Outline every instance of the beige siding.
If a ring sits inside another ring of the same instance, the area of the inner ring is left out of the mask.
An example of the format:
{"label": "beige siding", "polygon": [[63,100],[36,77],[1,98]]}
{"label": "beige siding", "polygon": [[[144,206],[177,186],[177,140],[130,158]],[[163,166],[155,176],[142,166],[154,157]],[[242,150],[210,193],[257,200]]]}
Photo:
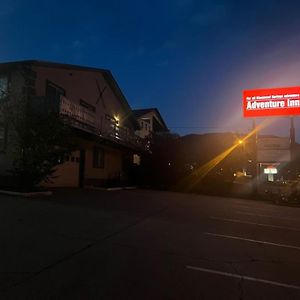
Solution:
{"label": "beige siding", "polygon": [[[100,71],[80,70],[73,69],[42,66],[34,66],[33,69],[37,72],[36,89],[37,96],[44,96],[46,91],[46,82],[48,80],[66,90],[66,98],[78,105],[81,99],[96,107],[96,122],[99,124],[104,124],[105,114],[113,117],[117,117],[121,120],[119,125],[123,127],[122,120],[126,115],[123,104],[117,97]],[[107,146],[96,145],[104,149],[104,168],[93,168],[93,150],[95,143],[82,140],[80,143],[82,148],[86,150],[84,178],[86,184],[94,183],[99,185],[103,184],[110,179],[119,178],[122,168],[122,152]],[[58,168],[57,177],[53,186],[78,186],[79,170],[79,164],[68,162]],[[96,103],[99,93],[96,81],[97,81],[101,89],[106,88],[103,94],[104,104],[101,99]]]}
{"label": "beige siding", "polygon": [[98,181],[95,179],[102,179],[98,183],[104,182],[108,179],[112,179],[119,178],[120,174],[122,170],[122,152],[107,147],[103,147],[96,145],[104,150],[104,168],[93,168],[93,154],[94,144],[88,144],[86,148],[85,174],[85,178],[87,179],[87,182]]}
{"label": "beige siding", "polygon": [[[46,81],[48,80],[64,89],[66,92],[66,98],[79,105],[80,98],[96,107],[96,112],[97,120],[101,125],[101,120],[104,120],[105,114],[107,114],[113,117],[118,117],[121,121],[125,116],[126,114],[121,103],[101,73],[96,71],[69,69],[40,66],[34,66],[33,70],[37,72],[36,88],[37,96],[44,96],[46,89]],[[104,107],[102,100],[99,100],[98,104],[96,104],[99,94],[99,92],[96,81],[97,81],[101,89],[106,88],[103,94]],[[122,122],[118,125],[123,126]]]}
{"label": "beige siding", "polygon": [[[79,151],[74,151],[70,156],[70,160],[61,165],[57,166],[57,170],[54,174],[55,178],[51,180],[54,182],[50,182],[42,184],[43,186],[52,187],[78,187],[79,183],[79,158],[80,154]],[[73,163],[71,160],[72,156],[74,159]]]}

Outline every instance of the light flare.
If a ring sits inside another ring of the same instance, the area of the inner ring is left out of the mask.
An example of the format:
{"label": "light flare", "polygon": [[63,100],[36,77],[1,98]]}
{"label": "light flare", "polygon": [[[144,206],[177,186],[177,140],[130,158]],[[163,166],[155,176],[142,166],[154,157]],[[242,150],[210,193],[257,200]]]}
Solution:
{"label": "light flare", "polygon": [[217,156],[195,170],[179,184],[179,185],[189,189],[189,190],[195,186],[197,184],[213,169],[222,161],[235,149],[245,143],[248,139],[254,135],[259,131],[274,122],[277,118],[273,118],[271,119],[267,119],[265,120],[257,126],[243,138],[239,140],[233,145],[218,155]]}

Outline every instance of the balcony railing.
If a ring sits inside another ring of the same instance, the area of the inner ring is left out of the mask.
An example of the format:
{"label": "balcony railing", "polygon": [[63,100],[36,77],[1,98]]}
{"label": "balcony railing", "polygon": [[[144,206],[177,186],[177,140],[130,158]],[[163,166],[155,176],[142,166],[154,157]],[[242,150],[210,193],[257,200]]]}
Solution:
{"label": "balcony railing", "polygon": [[85,131],[106,139],[113,141],[117,143],[136,148],[143,148],[143,140],[136,135],[135,135],[133,131],[126,127],[119,126],[118,122],[113,117],[106,115],[104,119],[101,120],[97,119],[96,113],[71,101],[65,97],[61,95],[60,103],[60,107],[59,111],[62,116],[66,116],[71,122],[72,126]]}

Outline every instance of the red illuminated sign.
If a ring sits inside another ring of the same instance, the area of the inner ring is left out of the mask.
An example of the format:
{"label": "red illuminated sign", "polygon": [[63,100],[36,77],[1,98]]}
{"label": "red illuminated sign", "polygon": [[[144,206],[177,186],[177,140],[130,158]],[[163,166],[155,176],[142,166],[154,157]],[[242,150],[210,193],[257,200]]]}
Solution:
{"label": "red illuminated sign", "polygon": [[244,117],[255,117],[278,116],[285,116],[300,115],[300,87],[290,87],[286,88],[261,89],[253,90],[245,90],[243,93],[243,109]]}

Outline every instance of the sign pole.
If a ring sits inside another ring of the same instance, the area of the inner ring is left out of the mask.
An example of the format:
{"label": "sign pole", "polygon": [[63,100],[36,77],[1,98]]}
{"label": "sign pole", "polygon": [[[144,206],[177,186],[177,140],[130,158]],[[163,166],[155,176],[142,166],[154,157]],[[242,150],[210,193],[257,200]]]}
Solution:
{"label": "sign pole", "polygon": [[[294,118],[292,115],[290,118],[290,149],[291,161],[293,162],[295,158],[295,133]],[[295,170],[292,163],[291,167],[292,171],[292,179],[295,179]]]}
{"label": "sign pole", "polygon": [[254,132],[253,137],[253,149],[252,156],[253,154],[252,165],[252,172],[253,180],[252,187],[253,185],[252,191],[253,189],[253,194],[257,194],[258,180],[258,173],[257,154],[257,132],[255,119],[252,119],[252,131]]}
{"label": "sign pole", "polygon": [[291,148],[292,150],[295,144],[295,133],[294,118],[292,115],[290,118],[290,138]]}

